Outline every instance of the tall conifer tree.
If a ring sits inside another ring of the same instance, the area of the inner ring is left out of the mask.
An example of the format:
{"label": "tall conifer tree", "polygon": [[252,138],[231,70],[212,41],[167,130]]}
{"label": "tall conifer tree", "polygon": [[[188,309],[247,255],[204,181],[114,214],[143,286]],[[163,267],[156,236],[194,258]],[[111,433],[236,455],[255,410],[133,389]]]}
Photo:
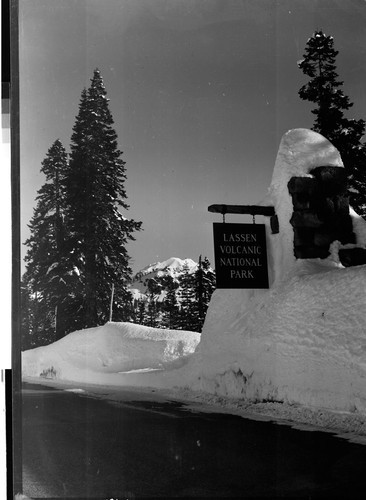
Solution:
{"label": "tall conifer tree", "polygon": [[195,329],[201,333],[208,307],[212,294],[216,287],[216,277],[215,272],[211,269],[210,262],[206,256],[203,260],[200,254],[199,258],[198,267],[193,276],[195,297],[195,305],[196,313],[195,311],[196,325]]}
{"label": "tall conifer tree", "polygon": [[179,308],[176,293],[178,287],[178,283],[174,280],[172,276],[167,275],[164,281],[164,286],[166,293],[165,299],[163,303],[163,325],[161,326],[171,329],[177,329],[179,325]]}
{"label": "tall conifer tree", "polygon": [[[113,120],[109,107],[106,92],[100,72],[96,68],[88,90],[83,90],[71,140],[70,166],[66,186],[66,194],[68,209],[68,222],[70,229],[70,253],[72,254],[74,267],[79,271],[82,283],[80,299],[80,309],[78,314],[83,327],[92,327],[108,319],[109,304],[112,284],[116,283],[116,288],[122,296],[125,289],[124,285],[130,276],[129,257],[126,248],[128,241],[134,239],[133,232],[140,229],[141,223],[124,217],[118,208],[128,209],[124,184],[126,178],[125,163],[121,158],[122,154],[117,145],[117,135],[113,127]],[[118,303],[118,295],[114,299]]]}
{"label": "tall conifer tree", "polygon": [[187,263],[184,263],[181,276],[180,275],[179,282],[180,289],[179,292],[180,304],[179,325],[179,329],[191,331],[197,331],[197,317],[196,310],[194,302],[195,298],[194,282],[194,278],[191,272]]}
{"label": "tall conifer tree", "polygon": [[335,61],[338,53],[334,48],[334,41],[332,36],[326,36],[320,29],[308,40],[305,50],[304,59],[298,62],[299,68],[310,78],[309,82],[302,86],[299,91],[300,97],[318,105],[312,111],[316,118],[312,129],[326,137],[339,151],[348,174],[351,205],[362,215],[366,215],[366,144],[361,141],[365,131],[365,120],[345,119],[344,112],[354,105],[341,89],[343,82],[338,80]]}
{"label": "tall conifer tree", "polygon": [[47,343],[59,339],[67,333],[66,305],[68,298],[68,289],[70,285],[70,269],[65,258],[65,243],[67,230],[65,223],[65,177],[67,173],[67,154],[60,141],[56,140],[50,148],[40,170],[46,175],[46,182],[38,191],[36,207],[29,225],[30,231],[30,238],[24,243],[29,247],[25,258],[26,266],[26,272],[23,278],[24,288],[27,292],[28,300],[24,302],[29,310],[25,313],[33,320],[27,322],[33,334],[40,343]]}

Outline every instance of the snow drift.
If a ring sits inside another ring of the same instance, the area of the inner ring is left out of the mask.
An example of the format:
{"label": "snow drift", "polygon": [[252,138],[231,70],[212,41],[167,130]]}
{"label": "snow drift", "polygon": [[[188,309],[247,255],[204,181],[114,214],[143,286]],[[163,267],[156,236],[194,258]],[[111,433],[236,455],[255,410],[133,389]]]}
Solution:
{"label": "snow drift", "polygon": [[[243,398],[252,401],[275,401],[350,411],[357,410],[366,414],[366,349],[365,320],[366,266],[328,271],[317,263],[296,266],[301,275],[295,275],[275,287],[268,294],[249,291],[215,291],[203,332],[198,354],[201,358],[198,377],[193,387],[220,395]],[[219,311],[227,311],[223,316]],[[231,310],[234,304],[236,311]]]}
{"label": "snow drift", "polygon": [[105,380],[102,374],[116,374],[133,370],[154,369],[162,369],[169,370],[183,365],[194,351],[200,340],[200,334],[195,332],[179,331],[157,329],[129,323],[120,323],[110,322],[103,326],[74,332],[52,344],[26,351],[22,355],[22,372],[25,377],[37,377],[41,376],[71,380],[86,380],[81,372],[93,372],[97,374],[100,381]]}
{"label": "snow drift", "polygon": [[[279,219],[280,233],[274,234],[267,228],[268,261],[270,282],[270,290],[216,290],[212,297],[195,361],[196,380],[190,385],[194,388],[225,396],[244,398],[251,401],[276,401],[366,413],[366,266],[345,268],[340,264],[338,253],[342,245],[338,242],[332,243],[330,256],[326,259],[295,260],[293,249],[293,229],[289,222],[293,208],[287,185],[292,176],[307,176],[314,167],[326,165],[343,168],[338,151],[321,135],[305,129],[295,129],[284,135],[280,146],[269,191],[263,204],[274,206]],[[366,247],[366,222],[351,210],[357,246]]]}
{"label": "snow drift", "polygon": [[[290,223],[293,206],[287,185],[292,176],[310,176],[310,171],[318,166],[343,167],[339,152],[321,135],[306,129],[294,129],[284,135],[279,150],[270,187],[263,205],[273,205],[279,220],[280,233],[272,235],[267,218],[265,222],[268,254],[269,290],[216,290],[212,296],[201,337],[197,333],[152,329],[136,325],[110,323],[103,327],[74,333],[51,345],[23,353],[23,376],[38,376],[52,367],[63,379],[84,381],[86,372],[95,374],[93,382],[105,383],[106,379],[115,384],[171,388],[181,387],[253,402],[269,401],[351,412],[366,417],[366,266],[342,267],[338,253],[343,246],[338,240],[331,244],[329,257],[325,259],[296,259],[293,250],[293,229]],[[350,209],[357,247],[366,247],[366,222]],[[158,371],[126,377],[118,372],[144,368],[163,368]]]}

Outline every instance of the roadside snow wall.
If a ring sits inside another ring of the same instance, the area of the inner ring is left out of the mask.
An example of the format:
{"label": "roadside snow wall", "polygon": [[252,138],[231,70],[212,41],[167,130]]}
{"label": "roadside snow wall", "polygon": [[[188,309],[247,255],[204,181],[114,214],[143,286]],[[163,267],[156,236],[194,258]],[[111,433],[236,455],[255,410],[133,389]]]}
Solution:
{"label": "roadside snow wall", "polygon": [[[343,245],[337,241],[330,244],[330,256],[325,259],[296,259],[294,255],[294,233],[290,221],[293,211],[292,199],[288,189],[288,183],[292,177],[310,177],[310,173],[315,167],[326,166],[343,168],[339,153],[325,137],[306,129],[294,129],[284,135],[280,145],[268,194],[262,204],[274,206],[279,220],[280,233],[273,235],[267,226],[267,241],[270,290],[216,290],[211,300],[202,334],[201,342],[191,363],[191,370],[196,378],[190,382],[190,387],[221,395],[258,401],[268,400],[366,413],[366,266],[343,267],[339,259],[339,252]],[[357,246],[365,249],[366,237],[366,222],[351,209],[350,213]]]}

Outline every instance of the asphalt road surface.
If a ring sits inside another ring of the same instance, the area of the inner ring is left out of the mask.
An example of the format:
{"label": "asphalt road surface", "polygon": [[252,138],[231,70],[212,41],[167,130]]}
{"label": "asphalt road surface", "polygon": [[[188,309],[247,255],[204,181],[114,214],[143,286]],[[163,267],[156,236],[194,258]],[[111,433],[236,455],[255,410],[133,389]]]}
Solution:
{"label": "asphalt road surface", "polygon": [[83,498],[118,499],[148,497],[226,498],[231,497],[298,497],[313,498],[322,497],[363,498],[366,482],[366,446],[351,443],[327,433],[298,431],[284,425],[250,420],[225,414],[212,414],[187,411],[182,403],[142,401],[112,403],[82,394],[77,394],[38,385],[24,384],[22,399],[23,437],[23,493],[32,498]]}

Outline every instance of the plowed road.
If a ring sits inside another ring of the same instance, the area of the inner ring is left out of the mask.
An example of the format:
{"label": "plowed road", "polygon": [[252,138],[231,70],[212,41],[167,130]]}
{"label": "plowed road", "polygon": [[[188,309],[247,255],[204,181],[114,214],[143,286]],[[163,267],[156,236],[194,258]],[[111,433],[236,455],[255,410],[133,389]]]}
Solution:
{"label": "plowed road", "polygon": [[192,412],[185,410],[184,405],[175,402],[127,401],[113,404],[84,394],[77,394],[38,385],[24,384],[22,399],[23,442],[23,493],[33,498],[102,498],[175,497],[268,497],[291,496],[356,498],[365,488],[366,446],[350,443],[327,433],[299,431],[283,425],[249,420],[235,416]]}

